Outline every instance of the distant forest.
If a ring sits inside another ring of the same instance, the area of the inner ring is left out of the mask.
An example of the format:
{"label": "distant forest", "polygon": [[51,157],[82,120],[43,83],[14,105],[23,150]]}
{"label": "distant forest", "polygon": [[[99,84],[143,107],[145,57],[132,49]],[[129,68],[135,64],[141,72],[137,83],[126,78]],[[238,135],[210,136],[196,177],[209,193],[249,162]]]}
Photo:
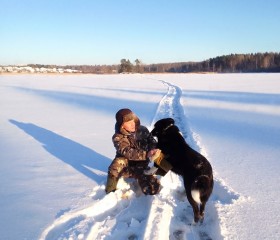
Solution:
{"label": "distant forest", "polygon": [[51,68],[56,67],[81,71],[83,73],[95,73],[99,74],[118,73],[187,73],[196,72],[233,73],[265,72],[280,72],[280,53],[268,52],[270,53],[239,54],[235,54],[220,56],[199,62],[187,62],[169,63],[147,64],[143,64],[138,58],[132,64],[129,59],[121,59],[120,64],[118,65],[73,65],[61,66],[53,65],[31,64],[27,65],[36,68],[40,67]]}

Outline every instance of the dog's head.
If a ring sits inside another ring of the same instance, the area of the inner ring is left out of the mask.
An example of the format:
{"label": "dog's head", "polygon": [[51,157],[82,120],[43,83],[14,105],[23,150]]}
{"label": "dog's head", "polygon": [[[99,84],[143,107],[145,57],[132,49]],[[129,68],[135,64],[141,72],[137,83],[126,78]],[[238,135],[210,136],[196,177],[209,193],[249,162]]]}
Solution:
{"label": "dog's head", "polygon": [[173,126],[175,122],[174,119],[170,118],[165,118],[160,120],[155,123],[154,128],[151,133],[152,133],[152,135],[158,138],[159,138],[163,135],[164,135],[166,130],[172,126]]}

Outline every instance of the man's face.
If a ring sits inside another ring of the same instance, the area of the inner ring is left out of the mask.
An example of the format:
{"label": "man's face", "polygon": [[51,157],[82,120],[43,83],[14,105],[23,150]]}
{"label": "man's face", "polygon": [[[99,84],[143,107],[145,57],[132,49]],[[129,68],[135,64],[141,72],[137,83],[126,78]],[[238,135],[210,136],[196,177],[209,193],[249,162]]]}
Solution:
{"label": "man's face", "polygon": [[134,120],[129,120],[131,121],[124,122],[122,125],[122,126],[126,131],[131,132],[135,132],[135,124]]}

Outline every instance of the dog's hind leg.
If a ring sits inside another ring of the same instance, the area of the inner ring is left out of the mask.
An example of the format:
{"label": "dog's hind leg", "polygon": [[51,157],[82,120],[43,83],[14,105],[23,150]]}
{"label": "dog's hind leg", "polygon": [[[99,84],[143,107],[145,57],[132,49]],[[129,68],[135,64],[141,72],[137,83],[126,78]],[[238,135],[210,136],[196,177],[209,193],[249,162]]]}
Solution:
{"label": "dog's hind leg", "polygon": [[194,217],[194,222],[197,223],[201,218],[200,212],[199,210],[199,206],[193,199],[191,193],[187,193],[187,197],[189,202],[193,209]]}
{"label": "dog's hind leg", "polygon": [[200,222],[203,222],[204,218],[205,208],[206,202],[203,201],[201,205],[200,206],[200,212],[199,210],[200,214]]}

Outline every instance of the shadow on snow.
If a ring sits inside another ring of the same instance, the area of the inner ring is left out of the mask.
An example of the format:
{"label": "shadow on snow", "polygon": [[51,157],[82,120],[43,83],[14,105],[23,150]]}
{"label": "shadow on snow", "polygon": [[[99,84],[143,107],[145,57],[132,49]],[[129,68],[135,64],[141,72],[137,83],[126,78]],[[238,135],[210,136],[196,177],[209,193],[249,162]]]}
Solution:
{"label": "shadow on snow", "polygon": [[[39,96],[50,100],[56,102],[69,105],[80,108],[91,110],[97,110],[105,113],[114,116],[116,112],[120,109],[125,107],[133,110],[137,115],[141,116],[142,122],[150,122],[152,117],[153,116],[147,115],[147,111],[153,113],[156,109],[157,105],[153,103],[148,102],[146,97],[143,101],[140,100],[138,101],[130,99],[120,99],[116,97],[111,97],[97,96],[93,94],[87,94],[67,92],[60,91],[44,90],[28,88],[20,87],[13,87],[14,89]],[[155,92],[150,92],[150,94],[160,94]],[[127,91],[126,89],[122,91]]]}
{"label": "shadow on snow", "polygon": [[111,161],[111,160],[104,156],[96,152],[89,148],[69,139],[59,135],[51,131],[35,125],[31,123],[26,123],[20,122],[13,120],[8,120],[13,124],[42,144],[43,148],[48,152],[57,158],[70,165],[84,175],[100,184],[105,180],[105,175],[107,175],[107,169]]}
{"label": "shadow on snow", "polygon": [[259,93],[241,92],[219,91],[197,91],[187,90],[189,91],[184,91],[184,92],[183,96],[189,98],[220,101],[227,102],[241,103],[258,104],[279,105],[280,103],[280,94],[273,94]]}

